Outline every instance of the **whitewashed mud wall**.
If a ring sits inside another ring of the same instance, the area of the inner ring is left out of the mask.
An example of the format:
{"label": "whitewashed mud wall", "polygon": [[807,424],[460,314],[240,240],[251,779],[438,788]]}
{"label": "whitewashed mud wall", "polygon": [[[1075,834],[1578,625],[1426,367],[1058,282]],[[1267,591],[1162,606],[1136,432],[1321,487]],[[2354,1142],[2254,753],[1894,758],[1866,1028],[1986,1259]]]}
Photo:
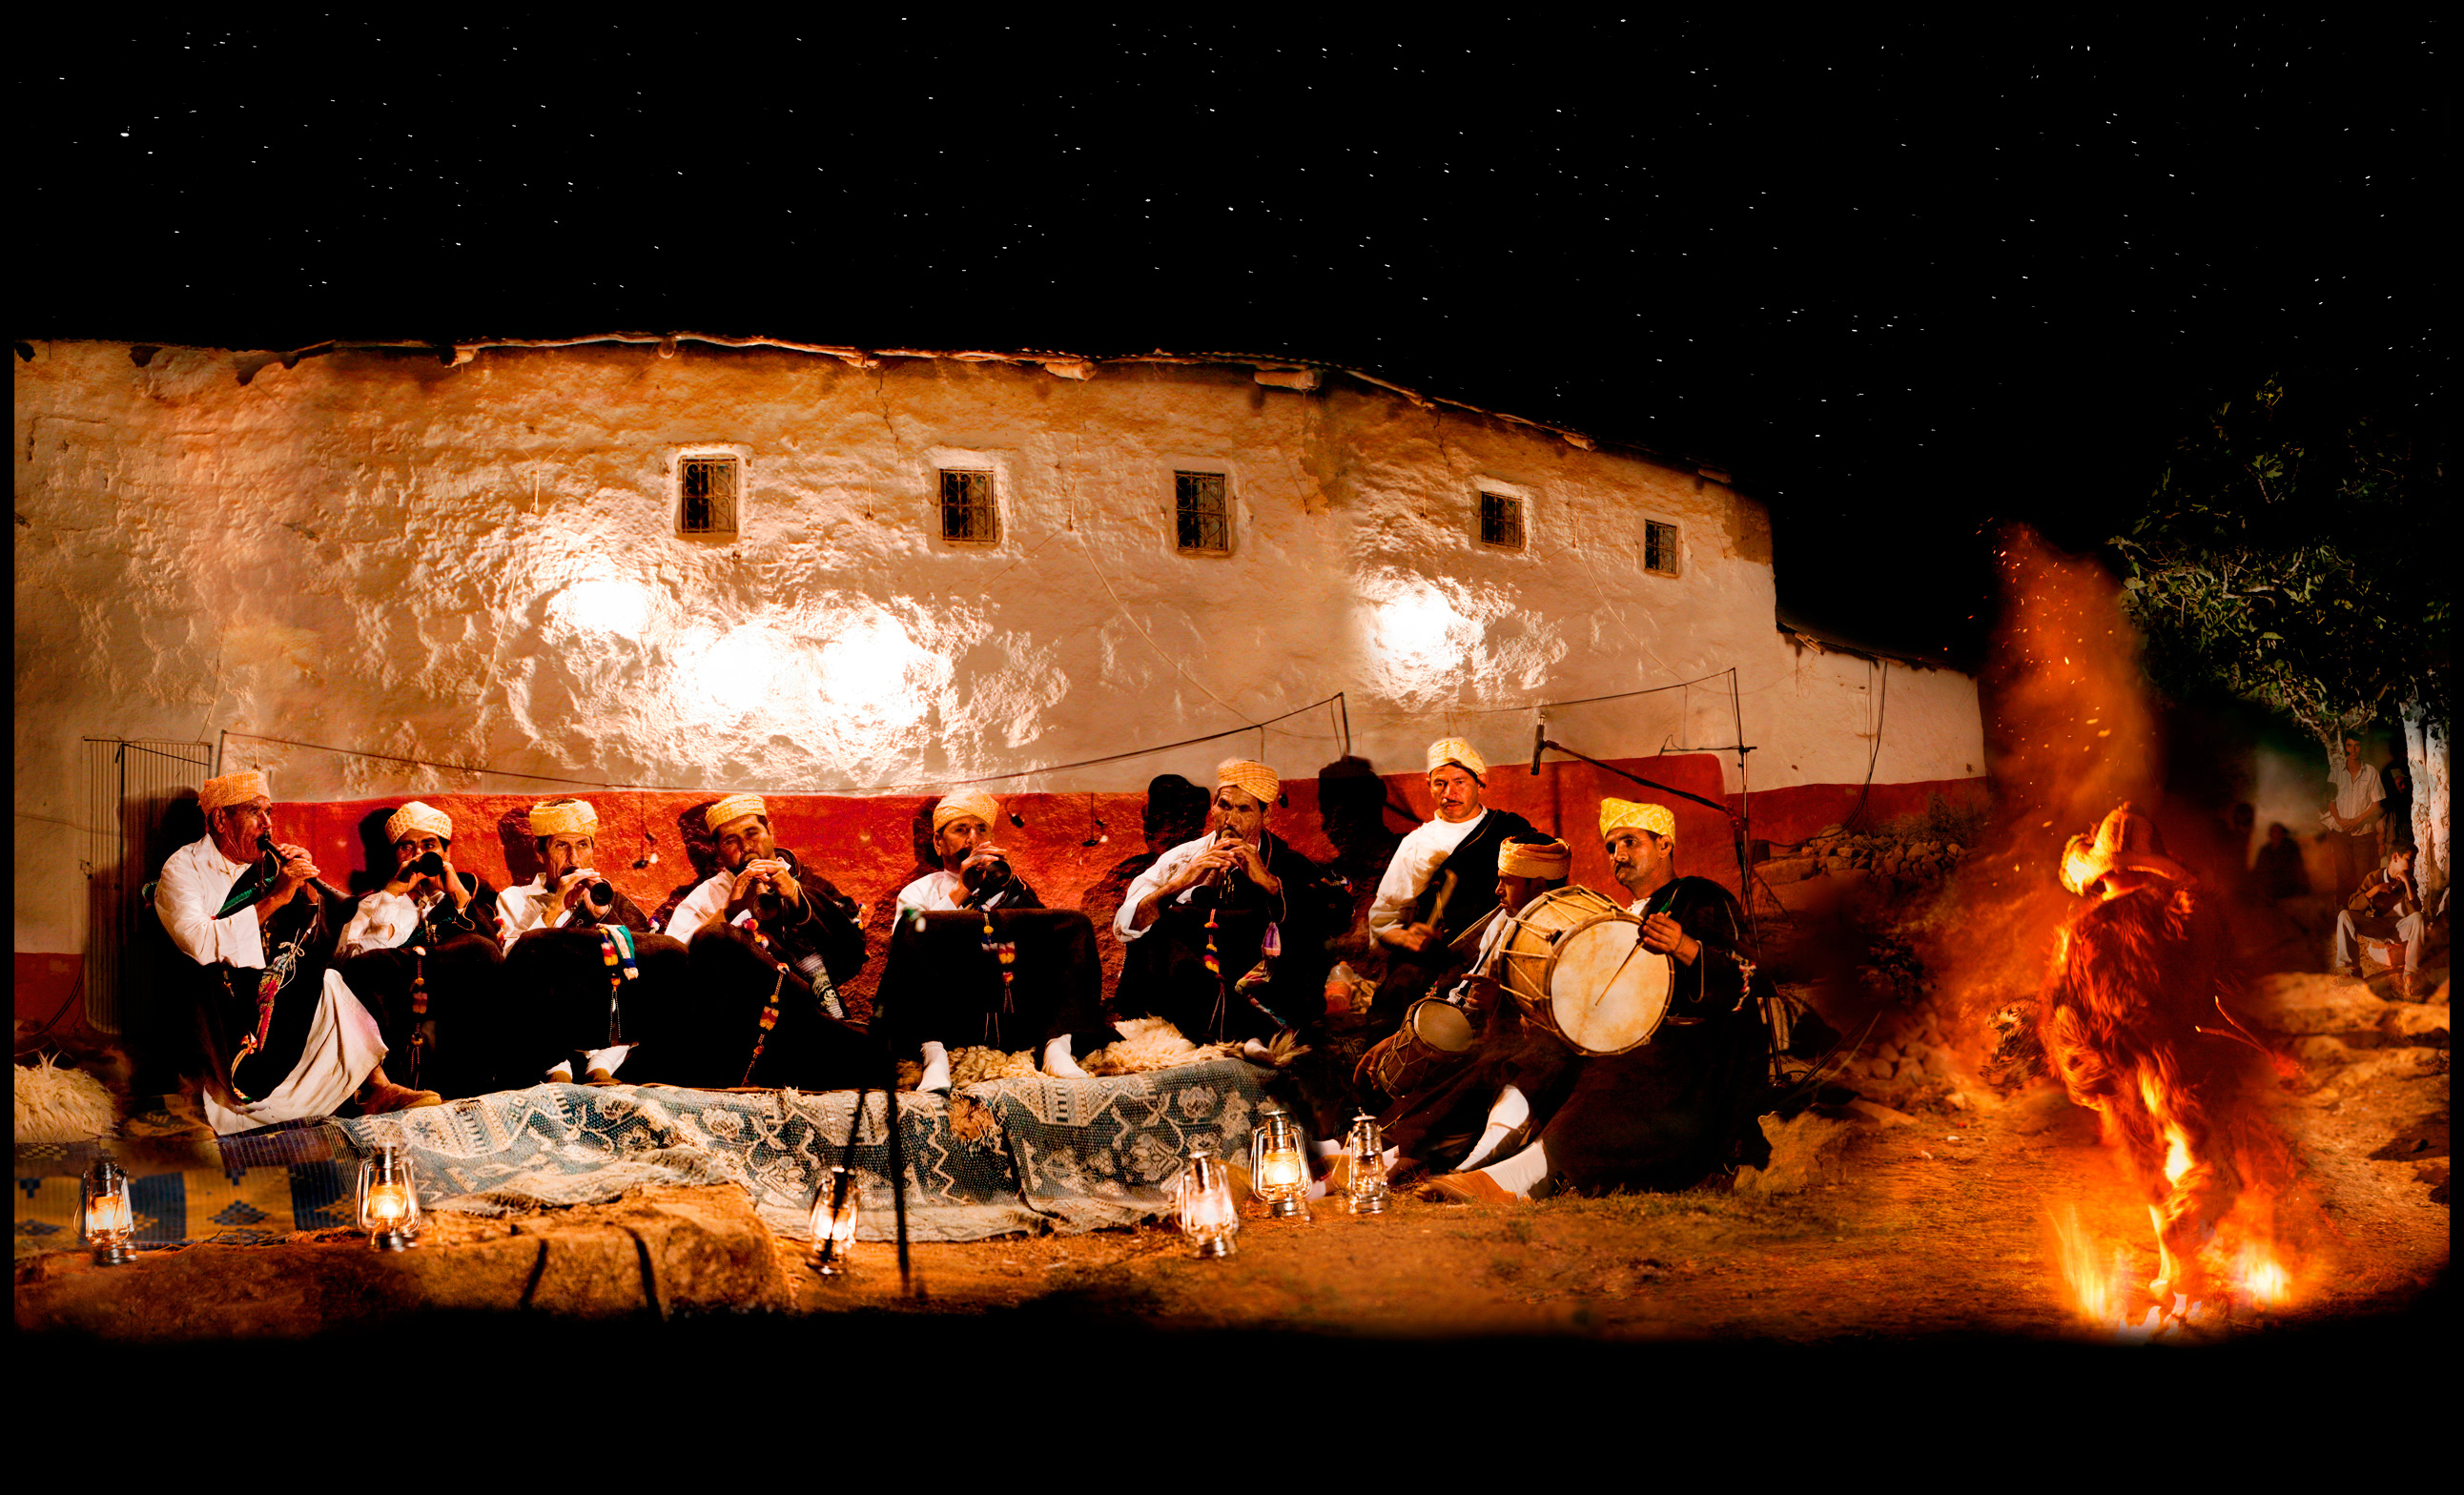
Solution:
{"label": "whitewashed mud wall", "polygon": [[[16,370],[17,949],[78,949],[83,886],[64,846],[81,814],[80,736],[213,739],[225,728],[412,757],[624,781],[825,792],[970,777],[1216,732],[1347,690],[1356,750],[1385,771],[1410,766],[1441,730],[1467,732],[1501,762],[1529,755],[1529,705],[1739,670],[1754,789],[1865,779],[1877,705],[1886,713],[1876,782],[1969,778],[1984,765],[1974,684],[1968,676],[1892,666],[1885,702],[1868,660],[1799,650],[1776,630],[1767,515],[1719,483],[1493,419],[1426,408],[1337,376],[1316,393],[1260,386],[1245,366],[1107,365],[1084,383],[1013,365],[914,358],[869,371],[795,352],[609,346],[482,354],[456,367],[427,354],[341,353],[234,377],[248,357],[172,347],[139,367],[125,343],[39,343]],[[1561,713],[1551,734],[1604,758],[1734,742],[1728,693],[1715,687]],[[235,741],[231,760],[271,766],[281,799],[517,785]],[[721,543],[676,536],[674,463],[686,452],[737,453],[745,463],[739,539]],[[1174,470],[1228,473],[1237,523],[1229,559],[1174,552]],[[998,545],[956,546],[939,539],[935,467],[992,469],[1003,514]],[[1178,754],[1021,782],[1022,789],[1124,788],[1261,746],[1256,735]],[[1340,750],[1324,712],[1266,736],[1264,753],[1289,776],[1308,775]],[[1513,554],[1476,543],[1476,491],[1526,496],[1529,548]],[[1683,526],[1683,576],[1642,571],[1645,518]]]}

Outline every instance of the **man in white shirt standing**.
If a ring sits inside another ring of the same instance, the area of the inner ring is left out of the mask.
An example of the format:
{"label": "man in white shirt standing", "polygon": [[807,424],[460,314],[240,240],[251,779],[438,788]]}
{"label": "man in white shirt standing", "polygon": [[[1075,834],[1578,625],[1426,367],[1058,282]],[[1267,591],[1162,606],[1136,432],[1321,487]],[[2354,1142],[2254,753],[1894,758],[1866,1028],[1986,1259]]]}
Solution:
{"label": "man in white shirt standing", "polygon": [[2321,817],[2334,855],[2337,884],[2332,892],[2339,905],[2351,896],[2377,865],[2377,826],[2383,815],[2384,793],[2377,769],[2362,759],[2362,745],[2358,737],[2346,734],[2342,739],[2343,763],[2330,762],[2329,777],[2337,798]]}
{"label": "man in white shirt standing", "polygon": [[1453,943],[1493,909],[1499,849],[1511,837],[1535,831],[1520,814],[1487,808],[1484,802],[1485,760],[1468,741],[1449,737],[1430,744],[1426,753],[1428,780],[1436,805],[1436,819],[1406,834],[1388,865],[1368,915],[1369,930],[1386,950],[1390,971],[1379,986],[1373,1009],[1373,1027],[1398,1024],[1404,1010],[1462,959]]}
{"label": "man in white shirt standing", "polygon": [[[355,1101],[363,1114],[440,1103],[438,1095],[391,1084],[381,1066],[386,1052],[380,1026],[330,963],[334,941],[321,897],[313,885],[319,871],[305,846],[277,843],[274,867],[261,864],[257,843],[272,834],[272,800],[262,773],[243,771],[209,780],[199,791],[209,833],[167,858],[156,887],[155,911],[176,948],[199,968],[197,992],[209,1058],[202,1110],[218,1133],[228,1134],[285,1121],[331,1115]],[[252,876],[262,884],[257,896],[225,912],[235,887]]]}

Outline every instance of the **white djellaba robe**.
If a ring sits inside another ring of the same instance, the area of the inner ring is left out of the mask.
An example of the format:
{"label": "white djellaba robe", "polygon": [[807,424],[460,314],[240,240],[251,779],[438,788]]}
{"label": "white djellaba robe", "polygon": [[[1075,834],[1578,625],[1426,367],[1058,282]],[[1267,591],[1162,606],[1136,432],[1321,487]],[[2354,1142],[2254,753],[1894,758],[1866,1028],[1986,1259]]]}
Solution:
{"label": "white djellaba robe", "polygon": [[[376,1020],[350,991],[338,971],[329,965],[323,974],[320,997],[300,1058],[289,1075],[266,1096],[240,1108],[225,1107],[209,1088],[203,1098],[204,1115],[218,1134],[229,1134],[280,1122],[331,1115],[349,1100],[382,1063],[387,1051]],[[221,961],[243,969],[263,969],[266,962],[258,918],[253,905],[219,920],[212,916],[235,883],[253,864],[232,862],[220,852],[209,835],[174,852],[165,862],[157,888],[154,909],[180,952],[202,964]]]}
{"label": "white djellaba robe", "polygon": [[546,874],[542,872],[525,884],[502,890],[497,894],[497,908],[503,944],[509,948],[516,937],[536,929],[563,927],[571,921],[570,911],[562,907],[547,886]]}
{"label": "white djellaba robe", "polygon": [[[1405,921],[1437,870],[1464,840],[1476,831],[1491,812],[1485,806],[1480,813],[1463,822],[1431,821],[1414,829],[1402,839],[1384,872],[1366,919],[1373,935]],[[1473,890],[1485,898],[1487,889]]]}
{"label": "white djellaba robe", "polygon": [[[894,901],[901,915],[911,911],[933,912],[971,912],[960,907],[957,899],[965,890],[962,877],[947,870],[936,870],[913,881],[901,890]],[[1005,888],[976,907],[979,909],[1001,908],[1012,890]]]}

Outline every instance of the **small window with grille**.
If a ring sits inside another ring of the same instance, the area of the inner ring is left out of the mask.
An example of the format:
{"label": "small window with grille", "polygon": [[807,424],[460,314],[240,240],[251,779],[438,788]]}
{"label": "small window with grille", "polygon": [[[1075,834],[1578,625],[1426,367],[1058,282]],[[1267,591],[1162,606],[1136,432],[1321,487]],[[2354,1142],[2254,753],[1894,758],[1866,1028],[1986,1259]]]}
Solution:
{"label": "small window with grille", "polygon": [[1175,475],[1177,547],[1182,553],[1228,555],[1230,550],[1230,516],[1225,473],[1177,471]]}
{"label": "small window with grille", "polygon": [[1523,549],[1525,544],[1524,500],[1519,496],[1484,491],[1479,494],[1480,539],[1483,543],[1511,549]]}
{"label": "small window with grille", "polygon": [[679,535],[733,537],[738,530],[737,503],[739,462],[733,456],[700,456],[681,458],[678,469],[679,501],[678,529]]}
{"label": "small window with grille", "polygon": [[939,470],[942,538],[947,541],[996,544],[1000,539],[999,519],[992,471]]}
{"label": "small window with grille", "polygon": [[1680,531],[1677,525],[1657,521],[1645,520],[1645,570],[1653,574],[1674,577],[1680,574]]}

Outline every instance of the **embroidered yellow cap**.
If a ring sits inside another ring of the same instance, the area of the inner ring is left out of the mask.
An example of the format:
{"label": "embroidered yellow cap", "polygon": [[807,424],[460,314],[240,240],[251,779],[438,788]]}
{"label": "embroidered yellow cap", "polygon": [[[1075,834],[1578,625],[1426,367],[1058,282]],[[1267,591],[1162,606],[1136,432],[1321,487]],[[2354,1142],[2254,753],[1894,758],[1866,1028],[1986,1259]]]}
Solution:
{"label": "embroidered yellow cap", "polygon": [[1618,827],[1636,827],[1672,840],[1676,829],[1673,815],[1664,805],[1607,798],[1600,802],[1600,832],[1604,837]]}

